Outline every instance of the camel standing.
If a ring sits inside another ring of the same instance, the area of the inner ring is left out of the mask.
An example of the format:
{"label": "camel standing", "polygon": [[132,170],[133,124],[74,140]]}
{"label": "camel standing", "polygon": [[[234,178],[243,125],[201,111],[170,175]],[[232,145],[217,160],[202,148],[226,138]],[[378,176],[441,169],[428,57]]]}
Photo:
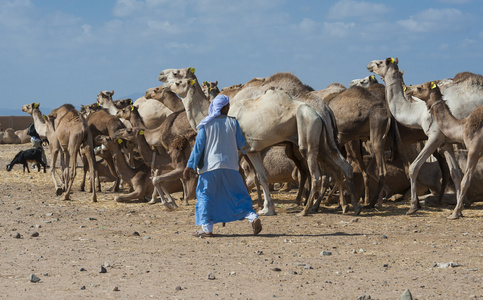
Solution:
{"label": "camel standing", "polygon": [[[32,103],[30,104],[23,105],[21,109],[32,116],[35,128],[38,133],[42,137],[46,137],[49,141],[49,148],[51,155],[51,167],[50,172],[56,191],[56,195],[60,196],[65,188],[62,187],[64,183],[62,177],[58,182],[56,171],[56,165],[57,157],[60,151],[60,146],[58,141],[54,134],[53,130],[49,130],[49,127],[45,117],[42,114],[40,110],[40,103]],[[63,164],[61,156],[61,165]]]}
{"label": "camel standing", "polygon": [[472,176],[478,163],[479,158],[482,156],[483,146],[483,106],[479,106],[464,119],[456,119],[448,105],[444,100],[439,87],[433,82],[428,82],[421,85],[408,87],[407,93],[424,101],[429,111],[437,122],[439,127],[446,137],[457,142],[464,143],[468,151],[468,157],[465,172],[461,184],[461,188],[457,196],[457,203],[452,215],[448,218],[455,219],[462,217],[463,201],[467,191],[471,183]]}
{"label": "camel standing", "polygon": [[[54,130],[54,136],[57,140],[65,158],[65,166],[63,173],[66,185],[66,190],[63,197],[64,200],[69,200],[71,191],[76,174],[76,157],[80,150],[81,146],[85,148],[84,150],[91,174],[92,198],[92,202],[97,202],[95,183],[95,164],[93,140],[91,131],[89,130],[87,122],[81,114],[71,104],[66,104],[52,111],[47,120],[50,131]],[[64,111],[62,114],[56,114],[59,110]]]}
{"label": "camel standing", "polygon": [[[269,89],[256,99],[239,99],[231,104],[228,116],[236,116],[248,145],[244,149],[258,174],[264,191],[265,201],[261,214],[270,215],[276,214],[270,195],[266,175],[261,158],[261,151],[266,148],[282,142],[290,142],[298,145],[301,154],[307,162],[312,178],[312,186],[308,203],[312,202],[320,188],[321,177],[319,163],[331,170],[339,183],[343,186],[343,178],[346,179],[356,215],[361,211],[354,197],[354,188],[352,178],[352,169],[339,152],[334,140],[329,137],[333,134],[332,121],[325,119],[312,107],[302,102],[293,99],[289,94],[277,89]],[[164,70],[158,79],[165,82],[163,87],[177,94],[182,100],[186,110],[188,118],[193,129],[206,116],[209,104],[196,80],[190,79],[177,80],[176,78],[170,80],[170,75]],[[307,205],[302,214],[306,215],[311,205]],[[348,206],[343,203],[343,211],[346,212]],[[340,202],[344,201],[342,193]],[[256,91],[249,91],[254,95]],[[242,90],[234,98],[241,94]]]}
{"label": "camel standing", "polygon": [[409,175],[411,183],[411,206],[407,214],[415,213],[420,207],[417,195],[417,189],[416,180],[421,167],[432,153],[439,147],[443,150],[450,169],[450,174],[453,180],[458,195],[460,190],[461,174],[454,156],[454,152],[452,146],[445,142],[450,142],[441,131],[438,126],[437,122],[433,122],[432,117],[427,110],[423,101],[412,102],[407,100],[404,93],[402,74],[399,70],[398,65],[398,60],[393,58],[388,58],[385,60],[378,60],[372,61],[368,64],[367,69],[372,72],[383,77],[385,84],[386,98],[388,102],[390,111],[397,121],[411,128],[423,129],[428,139],[423,149],[409,167]]}

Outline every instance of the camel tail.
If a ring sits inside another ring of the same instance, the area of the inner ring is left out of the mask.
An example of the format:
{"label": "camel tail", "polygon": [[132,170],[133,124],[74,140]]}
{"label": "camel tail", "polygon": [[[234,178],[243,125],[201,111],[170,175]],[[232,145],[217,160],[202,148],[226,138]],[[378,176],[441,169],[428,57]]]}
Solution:
{"label": "camel tail", "polygon": [[393,160],[397,158],[403,158],[404,161],[407,161],[405,154],[403,150],[403,145],[398,128],[397,123],[392,114],[388,121],[387,131],[385,135],[384,136],[388,135],[391,144],[390,146],[392,154],[392,158]]}

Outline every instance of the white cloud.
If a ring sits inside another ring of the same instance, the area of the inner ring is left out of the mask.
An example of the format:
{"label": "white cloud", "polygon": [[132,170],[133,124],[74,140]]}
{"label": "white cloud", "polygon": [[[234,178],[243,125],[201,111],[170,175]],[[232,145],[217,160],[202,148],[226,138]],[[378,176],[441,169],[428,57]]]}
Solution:
{"label": "white cloud", "polygon": [[331,19],[344,20],[342,19],[358,18],[362,17],[372,19],[379,18],[381,14],[386,14],[391,10],[384,4],[378,4],[367,2],[362,1],[346,0],[341,0],[335,4],[329,9],[328,13],[328,17]]}
{"label": "white cloud", "polygon": [[396,22],[405,29],[413,32],[422,33],[432,32],[443,33],[446,31],[457,31],[463,27],[468,20],[469,16],[465,16],[460,10],[453,8],[448,8],[444,9],[428,9],[410,17],[407,19]]}
{"label": "white cloud", "polygon": [[346,37],[350,32],[357,25],[354,23],[334,22],[332,23],[328,22],[324,22],[323,25],[323,29],[324,33],[330,36],[342,38],[340,37]]}

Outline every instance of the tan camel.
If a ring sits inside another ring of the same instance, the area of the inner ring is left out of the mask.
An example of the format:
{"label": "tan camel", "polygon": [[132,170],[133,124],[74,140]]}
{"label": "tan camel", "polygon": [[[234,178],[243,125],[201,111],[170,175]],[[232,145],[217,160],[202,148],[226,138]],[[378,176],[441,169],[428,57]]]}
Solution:
{"label": "tan camel", "polygon": [[[260,213],[267,215],[272,215],[276,214],[270,195],[266,176],[260,154],[263,149],[282,142],[290,142],[299,146],[300,152],[307,162],[312,178],[312,186],[308,203],[311,203],[320,189],[320,175],[319,162],[331,170],[339,183],[343,186],[343,177],[347,182],[356,215],[361,211],[354,197],[354,188],[352,180],[352,169],[339,152],[333,138],[329,138],[334,132],[332,120],[325,118],[312,107],[302,102],[295,100],[288,94],[283,91],[275,89],[270,89],[270,87],[286,82],[285,77],[280,76],[278,82],[274,78],[268,83],[269,87],[262,95],[255,99],[241,99],[234,101],[230,108],[229,115],[237,118],[247,141],[247,145],[244,149],[259,175],[264,192],[265,199],[264,208]],[[175,93],[181,98],[186,109],[188,118],[193,129],[206,116],[209,103],[195,80],[191,79],[175,80],[169,81],[170,76],[163,70],[165,77],[160,78],[166,83],[162,86]],[[307,214],[311,205],[307,205],[302,214]],[[343,211],[347,211],[347,205],[343,204]],[[251,91],[247,94],[255,95],[255,91]],[[345,201],[342,196],[340,201]],[[239,96],[242,90],[234,98]]]}
{"label": "tan camel", "polygon": [[360,86],[365,88],[369,88],[372,85],[378,83],[377,79],[376,79],[375,75],[370,75],[361,79],[355,79],[350,82],[349,87],[356,86]]}
{"label": "tan camel", "polygon": [[[188,199],[193,199],[195,196],[195,190],[197,181],[195,177],[185,181],[182,177],[182,174],[190,155],[192,147],[195,141],[196,134],[193,130],[191,136],[187,137],[177,135],[171,143],[167,153],[161,154],[154,150],[152,150],[145,137],[145,130],[141,128],[129,128],[120,130],[116,133],[116,137],[134,142],[137,146],[142,158],[156,172],[152,177],[153,186],[155,186],[163,204],[169,206],[177,206],[174,200],[171,196],[166,186],[174,181],[182,179],[185,204],[188,205]],[[153,193],[151,204],[155,203],[155,196]],[[168,200],[167,202],[163,195],[167,196]],[[157,172],[161,172],[160,176]]]}
{"label": "tan camel", "polygon": [[[87,122],[88,126],[93,138],[94,142],[94,146],[99,146],[101,145],[94,141],[96,136],[101,135],[113,136],[117,130],[125,127],[121,120],[115,116],[111,115],[107,110],[102,109],[90,114],[87,118]],[[113,186],[108,190],[119,191],[120,178],[119,174],[117,174],[112,157],[105,156],[107,157],[105,159],[111,173],[116,179]],[[81,183],[81,189],[83,186]]]}
{"label": "tan camel", "polygon": [[[32,103],[21,106],[23,111],[31,115],[33,119],[34,125],[38,134],[43,138],[47,138],[49,141],[49,148],[51,155],[51,166],[50,173],[55,187],[56,193],[58,196],[62,194],[65,188],[64,183],[64,178],[58,178],[56,170],[56,164],[58,155],[60,152],[60,146],[58,141],[53,130],[49,130],[48,122],[46,120],[46,116],[42,115],[39,103]],[[63,164],[63,158],[61,155],[61,169]],[[62,112],[57,111],[57,114],[62,113]]]}
{"label": "tan camel", "polygon": [[471,183],[472,176],[483,151],[483,106],[479,106],[464,119],[456,119],[443,97],[439,88],[434,82],[428,82],[424,84],[408,87],[407,93],[424,101],[428,109],[438,124],[439,127],[446,137],[456,142],[464,143],[468,151],[467,163],[464,175],[461,184],[461,188],[459,193],[457,193],[457,203],[452,215],[448,218],[457,219],[462,216],[463,205],[463,201],[467,191]]}
{"label": "tan camel", "polygon": [[431,115],[426,108],[425,103],[421,101],[412,102],[407,100],[403,88],[403,84],[402,73],[399,71],[397,58],[388,58],[385,60],[378,60],[372,61],[368,64],[367,69],[372,72],[383,77],[386,88],[386,96],[390,111],[397,121],[406,126],[411,128],[422,129],[428,137],[424,147],[416,158],[409,167],[409,175],[411,183],[411,207],[407,214],[415,213],[420,207],[417,195],[417,185],[416,180],[421,167],[429,157],[432,154],[440,147],[443,151],[449,166],[451,176],[458,194],[460,190],[461,174],[454,156],[454,151],[450,144],[452,141],[447,139],[438,126],[437,122],[434,122]]}
{"label": "tan camel", "polygon": [[151,181],[149,178],[151,172],[151,168],[144,163],[141,164],[135,168],[130,167],[127,163],[123,153],[121,143],[123,141],[103,135],[98,135],[95,139],[97,143],[103,144],[112,153],[117,171],[120,175],[123,181],[127,182],[133,189],[131,193],[120,195],[114,198],[115,202],[143,201],[154,193],[154,188]]}
{"label": "tan camel", "polygon": [[14,130],[12,128],[8,128],[4,131],[0,132],[0,144],[20,144],[21,142],[20,138],[16,135]]}
{"label": "tan camel", "polygon": [[168,109],[173,112],[175,112],[184,111],[184,107],[179,99],[174,93],[167,91],[166,91],[160,87],[155,87],[157,88],[152,88],[147,90],[144,96],[145,97],[140,98],[140,99],[144,98],[145,99],[153,99],[158,101]]}
{"label": "tan camel", "polygon": [[26,129],[20,130],[15,131],[15,134],[20,138],[20,142],[21,144],[28,143],[30,142],[31,138],[27,133],[28,129],[27,127]]}
{"label": "tan camel", "polygon": [[[65,158],[65,167],[63,173],[66,185],[66,190],[62,200],[69,200],[73,184],[76,174],[76,159],[81,147],[84,147],[86,157],[91,175],[91,188],[95,186],[95,161],[93,149],[94,149],[92,135],[87,122],[83,116],[70,104],[65,104],[59,108],[53,110],[47,118],[47,123],[49,130],[54,132],[54,136],[57,140],[61,150]],[[97,203],[96,189],[92,188],[92,201]]]}

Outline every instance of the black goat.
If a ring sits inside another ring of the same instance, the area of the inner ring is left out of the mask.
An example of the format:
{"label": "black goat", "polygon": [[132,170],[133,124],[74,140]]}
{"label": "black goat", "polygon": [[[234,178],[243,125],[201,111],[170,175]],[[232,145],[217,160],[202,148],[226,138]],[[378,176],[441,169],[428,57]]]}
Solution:
{"label": "black goat", "polygon": [[32,163],[36,164],[38,171],[40,171],[40,165],[42,165],[44,170],[44,173],[46,173],[46,165],[42,160],[42,150],[39,146],[38,148],[34,148],[22,151],[19,152],[14,158],[11,162],[11,163],[6,166],[7,171],[11,171],[12,167],[16,164],[22,164],[23,166],[23,170],[25,173],[25,168],[27,169],[28,173],[30,173],[29,166],[28,168],[28,163]]}

